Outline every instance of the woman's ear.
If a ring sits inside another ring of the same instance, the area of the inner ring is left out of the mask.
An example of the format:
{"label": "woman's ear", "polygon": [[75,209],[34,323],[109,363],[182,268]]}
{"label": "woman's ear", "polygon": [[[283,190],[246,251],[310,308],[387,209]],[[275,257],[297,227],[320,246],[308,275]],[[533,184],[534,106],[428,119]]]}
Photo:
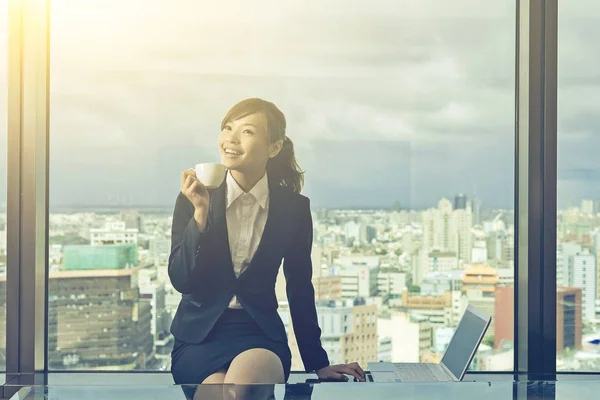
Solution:
{"label": "woman's ear", "polygon": [[279,140],[274,143],[271,144],[269,150],[269,157],[272,158],[273,158],[279,154],[283,146],[283,140]]}

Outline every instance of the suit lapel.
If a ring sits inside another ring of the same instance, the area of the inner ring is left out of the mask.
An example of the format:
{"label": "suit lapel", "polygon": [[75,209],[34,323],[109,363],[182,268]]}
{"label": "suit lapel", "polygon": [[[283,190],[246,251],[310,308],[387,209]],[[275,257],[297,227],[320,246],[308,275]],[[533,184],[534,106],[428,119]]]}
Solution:
{"label": "suit lapel", "polygon": [[269,205],[268,216],[262,236],[255,254],[246,270],[247,271],[254,267],[255,264],[260,264],[265,260],[269,253],[277,250],[279,246],[279,241],[282,237],[283,229],[286,225],[287,220],[286,206],[291,206],[288,196],[288,191],[280,186],[270,182],[269,189]]}
{"label": "suit lapel", "polygon": [[210,215],[213,217],[209,229],[214,229],[215,239],[215,246],[217,250],[218,259],[223,260],[225,267],[234,279],[236,278],[233,266],[228,233],[226,217],[226,180],[217,189],[211,192],[210,207]]}

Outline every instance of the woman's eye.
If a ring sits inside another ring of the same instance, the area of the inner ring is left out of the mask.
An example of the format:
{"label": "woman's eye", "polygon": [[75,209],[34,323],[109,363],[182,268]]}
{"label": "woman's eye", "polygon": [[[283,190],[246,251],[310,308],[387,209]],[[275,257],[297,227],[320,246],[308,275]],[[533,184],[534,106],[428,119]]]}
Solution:
{"label": "woman's eye", "polygon": [[254,133],[250,130],[247,129],[243,131],[245,132],[243,133],[248,134],[252,134]]}

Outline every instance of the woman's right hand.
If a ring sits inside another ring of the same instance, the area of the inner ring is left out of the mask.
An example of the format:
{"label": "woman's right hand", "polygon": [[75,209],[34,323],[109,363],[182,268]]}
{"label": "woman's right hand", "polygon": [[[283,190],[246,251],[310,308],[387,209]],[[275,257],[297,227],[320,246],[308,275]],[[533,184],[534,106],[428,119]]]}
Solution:
{"label": "woman's right hand", "polygon": [[193,205],[195,210],[194,213],[194,217],[197,226],[200,231],[205,231],[209,207],[209,193],[205,186],[197,179],[195,171],[192,169],[182,171],[181,180],[181,191]]}

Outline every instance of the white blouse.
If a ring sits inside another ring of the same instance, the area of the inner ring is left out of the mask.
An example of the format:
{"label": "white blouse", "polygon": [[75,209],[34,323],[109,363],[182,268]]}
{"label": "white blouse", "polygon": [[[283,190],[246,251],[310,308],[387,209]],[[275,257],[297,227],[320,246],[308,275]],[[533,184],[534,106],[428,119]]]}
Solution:
{"label": "white blouse", "polygon": [[[262,236],[267,220],[269,204],[269,195],[268,178],[266,173],[249,192],[244,192],[229,172],[226,179],[227,193],[226,216],[229,243],[234,271],[237,277],[245,270],[255,254]],[[243,308],[234,294],[229,304],[228,308]]]}

